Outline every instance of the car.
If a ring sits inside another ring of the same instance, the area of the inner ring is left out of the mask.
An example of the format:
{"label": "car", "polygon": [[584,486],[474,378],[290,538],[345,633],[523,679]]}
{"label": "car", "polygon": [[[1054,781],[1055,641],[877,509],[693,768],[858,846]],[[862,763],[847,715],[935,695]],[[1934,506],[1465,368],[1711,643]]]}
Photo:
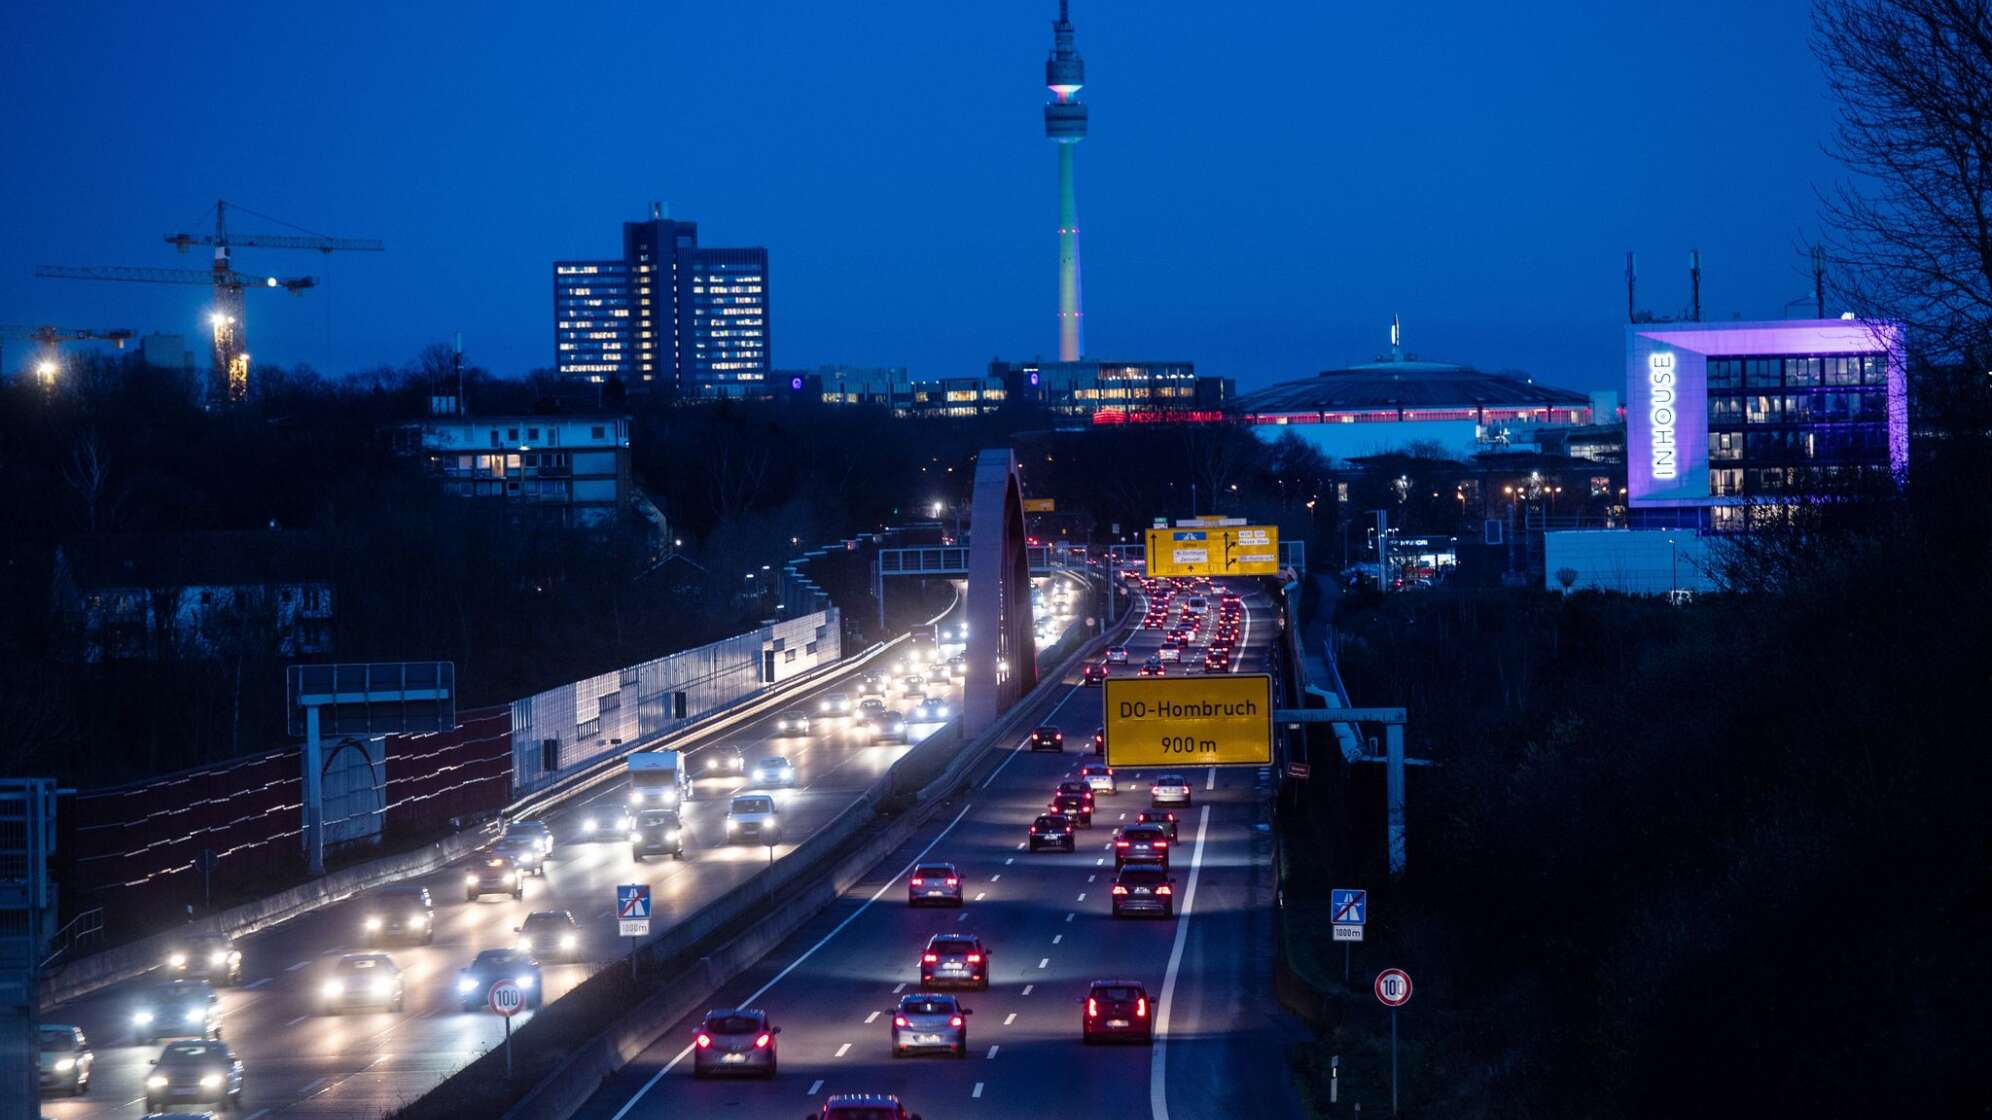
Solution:
{"label": "car", "polygon": [[1029,828],[1027,838],[1028,850],[1035,851],[1043,847],[1061,847],[1067,852],[1076,851],[1076,831],[1074,823],[1071,819],[1062,815],[1045,814],[1037,816]]}
{"label": "car", "polygon": [[1117,783],[1112,769],[1106,763],[1099,761],[1087,761],[1080,768],[1081,778],[1093,791],[1111,796],[1117,793]]}
{"label": "car", "polygon": [[554,961],[573,962],[583,959],[584,953],[578,927],[570,912],[565,910],[544,910],[530,913],[521,925],[515,928],[515,948],[540,963]]}
{"label": "car", "polygon": [[595,810],[584,815],[581,826],[583,838],[613,837],[628,832],[632,819],[631,811],[614,801],[597,801]]}
{"label": "car", "polygon": [[38,1084],[41,1094],[60,1092],[72,1096],[85,1096],[90,1090],[94,1054],[83,1031],[75,1026],[47,1023],[38,1025]]}
{"label": "car", "polygon": [[475,860],[465,875],[465,901],[476,902],[483,894],[506,893],[517,899],[523,898],[525,877],[511,859],[501,854],[494,854]]}
{"label": "car", "polygon": [[1181,773],[1166,772],[1157,776],[1151,784],[1151,805],[1155,807],[1172,806],[1188,806],[1192,804],[1192,792],[1189,782]]}
{"label": "car", "polygon": [[889,686],[889,678],[883,677],[876,673],[865,673],[860,677],[857,691],[861,700],[865,698],[883,698]]}
{"label": "car", "polygon": [[1161,828],[1172,843],[1178,840],[1178,821],[1175,813],[1168,810],[1153,808],[1141,809],[1137,814],[1137,823],[1155,825]]}
{"label": "car", "polygon": [[1134,824],[1123,827],[1113,843],[1116,868],[1135,863],[1155,863],[1165,868],[1169,867],[1170,843],[1166,834],[1158,825]]}
{"label": "car", "polygon": [[220,1008],[218,998],[208,980],[178,979],[150,988],[141,998],[131,1016],[134,1040],[144,1045],[174,1037],[220,1038]]}
{"label": "car", "polygon": [[1063,730],[1048,725],[1035,728],[1029,739],[1030,750],[1035,751],[1048,750],[1063,753]]}
{"label": "car", "polygon": [[1072,819],[1078,827],[1090,828],[1092,821],[1092,805],[1090,799],[1083,795],[1062,792],[1054,795],[1047,809],[1048,813],[1062,815]]}
{"label": "car", "polygon": [[1106,739],[1103,725],[1096,728],[1091,739],[1093,754],[1098,755],[1104,755],[1106,747]]}
{"label": "car", "polygon": [[945,984],[970,986],[986,990],[989,986],[989,952],[977,935],[962,933],[942,933],[931,937],[921,955],[919,966],[919,984],[925,989]]}
{"label": "car", "polygon": [[910,722],[925,723],[937,723],[946,721],[951,716],[951,709],[944,699],[936,697],[928,697],[919,702],[913,709],[909,717]]}
{"label": "car", "polygon": [[825,1099],[821,1107],[804,1115],[803,1120],[922,1120],[920,1113],[909,1113],[895,1095],[874,1093],[835,1094]]}
{"label": "car", "polygon": [[1166,670],[1159,658],[1151,657],[1144,662],[1139,671],[1139,677],[1166,677]]}
{"label": "car", "polygon": [[799,736],[808,735],[811,730],[811,715],[801,708],[793,708],[784,711],[778,715],[775,725],[776,734],[783,736]]}
{"label": "car", "polygon": [[336,1014],[359,1007],[398,1012],[403,1010],[405,1003],[405,985],[402,973],[391,957],[383,952],[347,953],[334,962],[319,988],[319,1011],[324,1014]]}
{"label": "car", "polygon": [[943,1050],[958,1058],[965,1058],[968,1046],[966,1019],[973,1011],[961,1005],[955,996],[941,993],[919,992],[903,995],[895,1007],[888,1009],[892,1016],[890,1031],[892,1054],[896,1058],[924,1050]]}
{"label": "car", "polygon": [[379,888],[369,895],[363,908],[362,927],[364,944],[373,945],[393,940],[415,940],[425,945],[434,941],[433,905],[429,889],[413,884],[396,884]]}
{"label": "car", "polygon": [[869,722],[888,709],[882,697],[868,697],[861,700],[855,712],[856,719],[861,722]]}
{"label": "car", "polygon": [[963,655],[954,655],[948,659],[946,663],[949,677],[960,678],[965,676],[966,661]]}
{"label": "car", "polygon": [[1157,651],[1156,660],[1163,665],[1181,662],[1185,643],[1178,641],[1171,641],[1166,643]]}
{"label": "car", "polygon": [[903,714],[890,708],[882,708],[876,711],[864,714],[857,721],[856,728],[860,733],[878,739],[905,741],[907,720]]}
{"label": "car", "polygon": [[1228,672],[1230,665],[1230,658],[1220,653],[1212,652],[1206,654],[1202,661],[1202,670],[1208,673],[1217,673]]}
{"label": "car", "polygon": [[242,955],[229,938],[215,934],[189,936],[168,950],[164,964],[166,973],[175,977],[203,978],[218,986],[227,986],[240,982],[242,975]]}
{"label": "car", "polygon": [[901,682],[901,691],[908,695],[919,695],[924,694],[928,682],[924,676],[919,674],[912,674],[905,677]]}
{"label": "car", "polygon": [[1120,868],[1111,887],[1112,916],[1118,918],[1132,914],[1151,914],[1162,917],[1173,917],[1173,881],[1165,868],[1143,864],[1129,864]]}
{"label": "car", "polygon": [[241,1062],[226,1044],[218,1040],[175,1041],[165,1047],[158,1058],[150,1062],[151,1069],[144,1081],[144,1104],[147,1112],[161,1112],[167,1104],[213,1104],[220,1108],[239,1111],[242,1088],[243,1067]]}
{"label": "car", "polygon": [[1082,797],[1089,810],[1095,807],[1095,792],[1092,786],[1074,773],[1067,774],[1065,779],[1061,780],[1055,789],[1054,796],[1061,794],[1076,794]]}
{"label": "car", "polygon": [[534,819],[512,821],[506,824],[503,835],[505,839],[520,837],[531,838],[537,842],[542,856],[550,856],[554,849],[554,839],[550,828],[545,822]]}
{"label": "car", "polygon": [[693,1071],[695,1078],[719,1074],[752,1074],[771,1079],[778,1074],[778,1057],[775,1037],[782,1029],[771,1024],[765,1011],[758,1009],[708,1010],[695,1032],[693,1050]]}
{"label": "car", "polygon": [[647,808],[638,812],[630,830],[631,855],[634,862],[642,863],[647,855],[669,853],[675,859],[684,859],[684,828],[678,813],[675,809]]}
{"label": "car", "polygon": [[1142,1042],[1153,1042],[1152,1004],[1144,985],[1136,980],[1095,980],[1090,982],[1083,1004],[1082,1019],[1082,1040],[1087,1044],[1106,1039],[1125,1039]]}
{"label": "car", "polygon": [[753,792],[735,796],[731,801],[725,821],[726,840],[730,843],[750,841],[770,846],[778,842],[780,835],[780,823],[772,794],[764,792]]}
{"label": "car", "polygon": [[698,777],[723,779],[737,777],[743,773],[745,766],[745,754],[741,747],[723,744],[705,748],[698,752],[693,767]]}
{"label": "car", "polygon": [[853,711],[854,705],[850,694],[841,692],[826,694],[819,702],[819,714],[834,716],[848,715]]}
{"label": "car", "polygon": [[1125,664],[1129,662],[1130,654],[1128,648],[1123,645],[1109,646],[1105,652],[1105,659],[1108,664]]}
{"label": "car", "polygon": [[512,948],[482,950],[467,967],[458,971],[456,991],[462,1010],[467,1012],[487,1008],[491,988],[500,981],[510,981],[522,990],[526,1008],[539,1007],[542,999],[542,978],[539,965],[529,955]]}
{"label": "car", "polygon": [[494,854],[508,860],[515,866],[522,877],[527,875],[544,876],[544,864],[541,850],[536,840],[529,836],[506,836],[498,840],[491,849]]}
{"label": "car", "polygon": [[768,756],[755,760],[750,769],[748,779],[752,785],[762,788],[792,787],[796,782],[796,772],[790,761],[782,756]]}
{"label": "car", "polygon": [[951,863],[937,862],[916,865],[908,881],[908,905],[913,906],[934,903],[945,905],[961,906],[964,901],[959,870]]}
{"label": "car", "polygon": [[1089,662],[1082,667],[1082,685],[1089,687],[1097,687],[1109,676],[1108,668],[1103,664],[1098,664]]}

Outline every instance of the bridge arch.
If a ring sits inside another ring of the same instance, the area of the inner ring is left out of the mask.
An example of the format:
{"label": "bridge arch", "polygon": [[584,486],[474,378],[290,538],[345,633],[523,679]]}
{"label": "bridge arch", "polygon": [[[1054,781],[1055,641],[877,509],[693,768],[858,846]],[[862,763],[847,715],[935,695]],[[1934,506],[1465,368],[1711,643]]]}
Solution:
{"label": "bridge arch", "polygon": [[1021,482],[1014,450],[1002,447],[979,452],[971,494],[967,605],[968,636],[963,729],[972,736],[992,725],[999,716],[1037,684],[1035,634]]}

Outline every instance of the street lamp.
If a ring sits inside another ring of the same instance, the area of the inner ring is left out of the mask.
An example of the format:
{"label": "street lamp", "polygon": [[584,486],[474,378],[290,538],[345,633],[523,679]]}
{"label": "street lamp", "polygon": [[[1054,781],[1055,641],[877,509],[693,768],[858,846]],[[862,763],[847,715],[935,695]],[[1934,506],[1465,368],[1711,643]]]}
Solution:
{"label": "street lamp", "polygon": [[55,362],[49,359],[43,359],[35,366],[35,373],[45,388],[53,388],[59,370]]}

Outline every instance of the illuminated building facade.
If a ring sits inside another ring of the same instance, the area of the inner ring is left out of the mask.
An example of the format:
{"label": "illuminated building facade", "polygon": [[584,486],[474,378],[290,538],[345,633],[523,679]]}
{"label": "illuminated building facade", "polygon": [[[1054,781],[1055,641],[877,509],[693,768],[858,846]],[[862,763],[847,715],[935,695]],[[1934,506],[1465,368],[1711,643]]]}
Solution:
{"label": "illuminated building facade", "polygon": [[1084,361],[991,362],[991,379],[1001,378],[1011,399],[1043,407],[1056,414],[1088,417],[1094,424],[1219,421],[1237,393],[1233,379],[1197,374],[1193,363],[1185,361]]}
{"label": "illuminated building facade", "polygon": [[768,253],[765,248],[715,248],[699,246],[696,223],[667,218],[661,204],[653,204],[649,220],[624,223],[621,259],[555,261],[553,268],[556,370],[563,378],[600,383],[617,376],[630,390],[664,387],[692,396],[757,396],[765,394],[770,360]]}

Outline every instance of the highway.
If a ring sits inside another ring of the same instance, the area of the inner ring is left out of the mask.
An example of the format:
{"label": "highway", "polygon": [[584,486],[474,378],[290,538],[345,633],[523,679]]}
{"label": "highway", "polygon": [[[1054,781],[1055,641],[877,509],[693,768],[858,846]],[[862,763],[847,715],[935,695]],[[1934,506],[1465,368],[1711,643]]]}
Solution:
{"label": "highway", "polygon": [[[599,1091],[578,1115],[585,1120],[656,1120],[686,1116],[795,1117],[840,1092],[891,1092],[929,1120],[951,1117],[1279,1117],[1299,1115],[1283,1056],[1301,1030],[1276,1007],[1271,976],[1270,774],[1260,768],[1192,770],[1195,804],[1182,818],[1174,873],[1180,906],[1177,919],[1111,919],[1112,828],[1148,804],[1145,772],[1122,772],[1119,794],[1099,797],[1094,824],[1073,854],[1024,851],[1024,832],[1058,780],[1081,763],[1101,716],[1101,689],[1078,686],[1076,675],[1039,703],[1075,750],[1062,755],[1014,750],[847,895],[713,998],[715,1007],[764,1007],[778,1026],[779,1075],[771,1081],[694,1079],[689,1056],[697,1018],[686,1020]],[[897,995],[918,989],[917,957],[930,934],[953,931],[977,933],[990,948],[992,987],[967,993],[968,1056],[891,1057],[888,1031]],[[1082,1046],[1079,1031],[1086,984],[1093,979],[1138,979],[1158,998],[1156,1044]],[[951,860],[964,872],[962,909],[909,909],[904,875],[915,859]],[[1249,595],[1239,671],[1262,671],[1275,623],[1270,603]],[[1131,641],[1131,672],[1160,641],[1157,631],[1140,631]]]}
{"label": "highway", "polygon": [[[464,902],[461,865],[412,881],[430,887],[435,906],[435,944],[385,947],[406,975],[406,1010],[319,1015],[314,998],[332,960],[362,948],[363,898],[332,905],[243,939],[244,983],[220,991],[222,1035],[245,1064],[242,1116],[374,1119],[427,1091],[502,1039],[503,1023],[494,1014],[461,1012],[454,989],[456,974],[480,949],[511,946],[515,928],[531,910],[568,909],[580,925],[589,962],[545,965],[546,995],[554,999],[627,950],[614,921],[615,885],[648,882],[653,894],[653,929],[660,929],[746,879],[771,857],[767,847],[723,844],[727,797],[741,778],[703,780],[683,816],[696,838],[683,862],[655,856],[634,864],[625,837],[612,827],[585,839],[580,822],[588,815],[607,816],[624,798],[625,782],[610,782],[544,816],[557,840],[544,877],[529,880],[522,902],[500,895]],[[773,853],[778,859],[848,805],[909,748],[905,744],[868,742],[847,733],[844,720],[806,736],[778,736],[773,725],[784,705],[707,743],[743,747],[748,762],[772,754],[789,758],[798,781],[780,800],[785,840]],[[52,1009],[42,1021],[81,1026],[95,1053],[93,1090],[84,1099],[47,1098],[43,1112],[53,1119],[141,1116],[144,1079],[161,1046],[135,1044],[129,1025],[132,1012],[161,975],[152,974]],[[810,711],[824,692],[856,692],[856,674],[810,690],[792,705]],[[947,701],[958,711],[962,688],[950,681]],[[915,725],[914,742],[939,725]],[[883,668],[897,658],[889,653],[873,664]]]}

